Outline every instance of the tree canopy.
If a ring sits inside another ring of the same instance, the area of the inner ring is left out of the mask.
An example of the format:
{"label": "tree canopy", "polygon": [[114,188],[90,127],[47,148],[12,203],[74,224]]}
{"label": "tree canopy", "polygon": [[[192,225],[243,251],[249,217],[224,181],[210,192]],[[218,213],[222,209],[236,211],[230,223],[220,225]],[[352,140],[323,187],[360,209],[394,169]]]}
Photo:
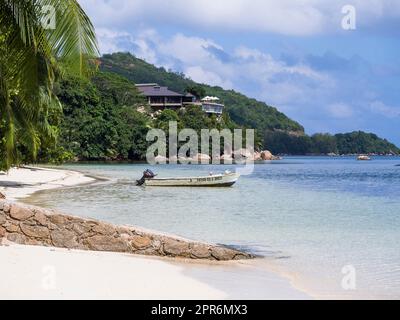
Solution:
{"label": "tree canopy", "polygon": [[0,6],[0,170],[6,170],[22,161],[24,157],[36,158],[41,146],[56,141],[57,129],[49,123],[49,116],[57,113],[60,109],[60,104],[54,92],[54,86],[56,79],[66,73],[81,75],[89,73],[89,59],[99,56],[93,25],[76,0],[2,0]]}

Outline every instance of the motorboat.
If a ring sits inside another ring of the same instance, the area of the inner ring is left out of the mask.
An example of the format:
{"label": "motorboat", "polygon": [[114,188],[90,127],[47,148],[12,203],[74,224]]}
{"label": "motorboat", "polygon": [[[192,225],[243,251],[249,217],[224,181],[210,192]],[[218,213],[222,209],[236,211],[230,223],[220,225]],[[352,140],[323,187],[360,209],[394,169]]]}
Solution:
{"label": "motorboat", "polygon": [[227,171],[222,174],[214,174],[210,173],[208,176],[188,177],[162,178],[160,178],[151,171],[146,169],[141,179],[136,182],[140,186],[163,187],[230,187],[234,185],[238,180],[240,178],[240,174]]}

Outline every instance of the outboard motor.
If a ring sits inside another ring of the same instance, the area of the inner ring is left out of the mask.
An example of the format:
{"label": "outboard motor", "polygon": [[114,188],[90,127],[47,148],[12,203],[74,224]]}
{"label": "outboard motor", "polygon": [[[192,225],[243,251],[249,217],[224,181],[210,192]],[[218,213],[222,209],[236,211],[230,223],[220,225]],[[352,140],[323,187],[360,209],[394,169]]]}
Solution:
{"label": "outboard motor", "polygon": [[143,176],[140,180],[137,180],[137,185],[139,186],[143,186],[146,180],[149,179],[154,179],[152,178],[156,177],[156,173],[155,175],[151,170],[147,169],[148,170],[144,171]]}

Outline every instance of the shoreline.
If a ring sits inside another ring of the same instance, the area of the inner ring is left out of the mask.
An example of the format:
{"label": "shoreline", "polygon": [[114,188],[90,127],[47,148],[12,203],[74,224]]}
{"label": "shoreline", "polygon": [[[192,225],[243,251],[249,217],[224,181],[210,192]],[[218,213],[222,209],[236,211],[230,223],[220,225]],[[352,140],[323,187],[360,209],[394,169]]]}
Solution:
{"label": "shoreline", "polygon": [[94,183],[99,180],[98,178],[89,176],[77,171],[38,167],[30,166],[18,168],[12,168],[8,173],[0,172],[0,192],[4,194],[7,200],[16,201],[26,198],[37,192],[55,189],[71,187]]}
{"label": "shoreline", "polygon": [[[266,283],[261,284],[253,278],[251,264],[236,262],[218,263],[171,258],[147,257],[118,253],[85,251],[38,247],[23,246],[6,244],[6,247],[0,247],[1,260],[8,262],[1,265],[0,270],[8,274],[13,275],[15,290],[24,286],[28,287],[26,294],[19,297],[29,299],[38,296],[44,299],[71,298],[113,298],[118,297],[122,299],[161,299],[166,297],[174,299],[184,298],[189,299],[242,299],[246,297],[256,299],[311,299],[309,295],[297,289],[290,280],[278,273],[268,270],[264,270],[262,275],[265,279]],[[9,175],[0,175],[0,191],[6,195],[8,200],[18,201],[33,195],[37,192],[60,188],[65,188],[94,183],[99,180],[76,171],[34,167],[26,167],[12,170]],[[60,270],[62,286],[53,292],[44,291],[35,284],[37,276],[25,269],[29,266],[30,259],[34,259],[36,265],[43,263],[47,265],[53,265]],[[159,292],[155,286],[151,291],[142,292],[136,287],[128,288],[122,278],[131,277],[131,273],[138,274],[140,279],[156,279],[158,284],[166,284],[170,280],[179,285],[170,286],[166,291]],[[80,284],[73,284],[75,279],[88,279],[94,283],[96,279],[101,281],[99,285],[78,294],[74,296],[72,289]],[[106,288],[101,285],[105,273],[102,269],[106,264],[121,270],[117,272],[107,273],[106,282],[120,283],[115,287],[114,295],[108,295]],[[87,265],[92,265],[95,272],[73,270],[67,271],[65,265],[77,266],[82,265],[81,259],[87,260]],[[14,298],[18,297],[4,290],[8,284],[4,283],[3,289],[0,285],[0,297],[5,298]],[[149,274],[147,269],[150,263],[155,271]],[[239,283],[243,279],[248,279],[239,287],[234,283]],[[163,274],[170,273],[167,281]]]}

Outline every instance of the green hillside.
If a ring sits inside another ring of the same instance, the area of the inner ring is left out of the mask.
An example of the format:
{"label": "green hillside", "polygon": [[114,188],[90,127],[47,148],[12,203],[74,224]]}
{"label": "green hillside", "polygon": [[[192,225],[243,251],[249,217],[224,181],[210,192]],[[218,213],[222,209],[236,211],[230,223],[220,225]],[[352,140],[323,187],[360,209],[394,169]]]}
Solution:
{"label": "green hillside", "polygon": [[128,53],[116,53],[109,55],[104,55],[102,59],[102,71],[113,72],[123,76],[135,83],[157,83],[163,86],[167,86],[172,90],[180,92],[184,92],[188,87],[198,87],[202,89],[206,95],[218,96],[226,106],[227,111],[234,122],[239,125],[256,129],[261,137],[264,131],[269,130],[282,130],[288,132],[295,132],[300,135],[304,135],[304,128],[298,123],[290,119],[275,108],[264,103],[247,97],[240,93],[230,90],[225,90],[219,87],[214,87],[204,84],[199,84],[187,78],[182,74],[178,74],[173,72],[169,72],[163,68],[158,68],[144,61],[139,59]]}
{"label": "green hillside", "polygon": [[[362,132],[335,135],[325,134],[306,135],[301,125],[291,120],[274,108],[233,91],[227,91],[220,88],[196,83],[182,75],[170,72],[153,66],[128,54],[114,54],[103,57],[102,70],[89,79],[67,76],[57,84],[56,93],[64,109],[49,114],[49,122],[58,131],[58,139],[52,143],[43,143],[39,153],[39,161],[44,162],[64,162],[72,159],[85,160],[143,160],[148,146],[146,135],[149,128],[167,129],[170,120],[177,121],[179,128],[192,128],[199,132],[202,128],[233,129],[241,126],[257,129],[258,134],[256,143],[259,148],[271,150],[275,154],[329,154],[377,153],[382,154],[399,153],[399,149],[389,142],[375,135]],[[227,106],[228,112],[220,119],[214,116],[210,117],[195,106],[181,110],[165,110],[155,118],[149,115],[144,98],[135,87],[135,83],[145,83],[155,82],[182,93],[189,88],[203,96],[208,95],[219,96]],[[33,159],[21,156],[24,162],[31,163]]]}

